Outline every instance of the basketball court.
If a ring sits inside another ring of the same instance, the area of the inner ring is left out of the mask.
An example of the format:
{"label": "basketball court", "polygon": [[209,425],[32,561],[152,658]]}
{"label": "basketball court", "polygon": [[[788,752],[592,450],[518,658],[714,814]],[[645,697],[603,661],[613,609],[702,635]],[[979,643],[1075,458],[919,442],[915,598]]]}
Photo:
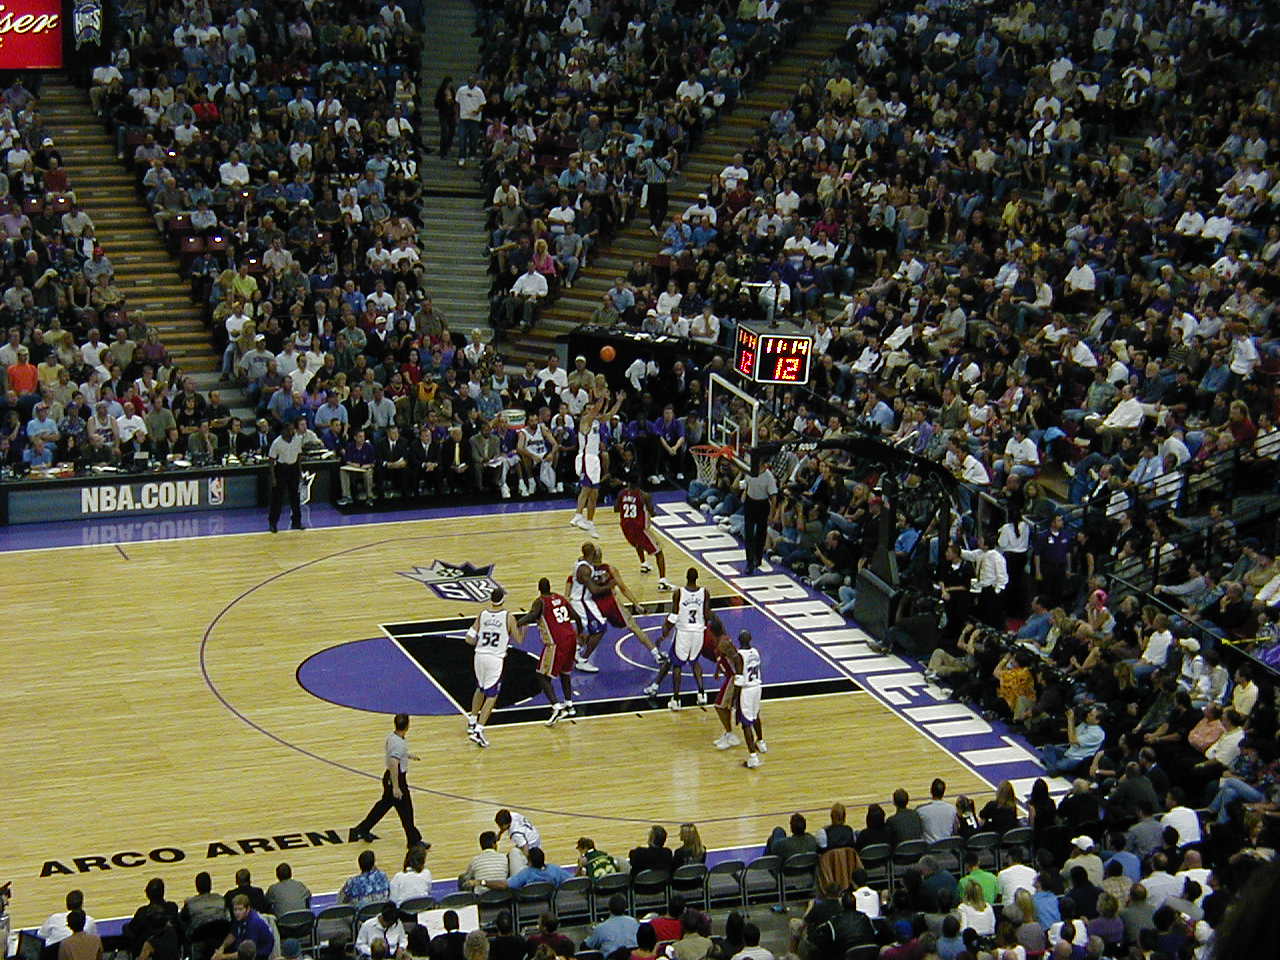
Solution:
{"label": "basketball court", "polygon": [[[326,507],[311,507],[309,530],[270,535],[259,512],[103,528],[101,522],[0,535],[0,579],[9,585],[9,627],[0,660],[8,688],[0,763],[6,773],[9,828],[0,843],[16,924],[38,924],[74,885],[85,890],[88,911],[99,919],[133,912],[148,877],[163,876],[178,901],[190,894],[193,874],[208,869],[220,891],[243,866],[265,887],[282,858],[318,893],[334,889],[353,870],[357,849],[345,837],[379,793],[383,738],[396,711],[414,715],[409,748],[423,757],[410,772],[419,826],[434,845],[428,862],[437,879],[457,876],[500,805],[524,812],[540,827],[549,856],[567,863],[581,834],[619,855],[642,841],[649,824],[695,821],[712,849],[756,846],[795,809],[809,812],[815,828],[836,798],[856,809],[904,785],[917,797],[935,775],[948,779],[951,794],[990,792],[988,780],[881,702],[823,651],[703,563],[700,577],[730,633],[750,628],[765,661],[767,762],[756,772],[742,769],[743,751],[712,748],[720,729],[712,707],[696,708],[687,674],[680,713],[642,695],[656,668],[635,637],[613,630],[597,654],[599,674],[575,674],[579,719],[549,728],[532,673],[540,642],[532,627],[507,660],[504,699],[489,728],[489,750],[468,742],[459,705],[470,701],[470,650],[460,638],[494,582],[506,587],[512,609],[526,610],[543,575],[561,590],[585,536],[569,524],[569,501],[421,511],[412,520],[341,516]],[[658,592],[656,573],[643,576],[608,507],[597,518],[604,553],[645,606],[639,625],[657,635],[668,595]],[[398,870],[404,839],[393,813],[377,828],[380,864]],[[664,535],[669,578],[680,583],[693,554]]]}

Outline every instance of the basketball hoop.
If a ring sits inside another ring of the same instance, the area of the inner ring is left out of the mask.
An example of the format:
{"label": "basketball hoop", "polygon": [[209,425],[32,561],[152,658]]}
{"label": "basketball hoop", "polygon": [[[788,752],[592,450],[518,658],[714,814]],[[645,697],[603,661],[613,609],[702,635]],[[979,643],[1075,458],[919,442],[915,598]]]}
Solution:
{"label": "basketball hoop", "polygon": [[691,447],[690,453],[694,459],[696,468],[696,479],[705,484],[711,484],[715,479],[718,460],[733,455],[733,448],[729,446],[720,446],[709,444],[704,444]]}

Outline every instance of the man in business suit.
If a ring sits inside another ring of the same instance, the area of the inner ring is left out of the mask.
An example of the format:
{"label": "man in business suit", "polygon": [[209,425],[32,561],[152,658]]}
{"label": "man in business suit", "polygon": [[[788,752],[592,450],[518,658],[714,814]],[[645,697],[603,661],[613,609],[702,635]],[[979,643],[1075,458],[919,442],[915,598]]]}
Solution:
{"label": "man in business suit", "polygon": [[187,444],[189,456],[211,459],[217,456],[218,446],[218,437],[212,432],[210,419],[202,419],[196,432],[189,435]]}
{"label": "man in business suit", "polygon": [[432,495],[439,494],[443,478],[441,467],[442,443],[434,438],[430,425],[423,425],[414,438],[407,443],[410,465],[411,487],[414,494],[421,493]]}
{"label": "man in business suit", "polygon": [[265,417],[258,419],[256,425],[257,429],[249,438],[250,443],[249,452],[262,457],[267,457],[273,438],[270,429],[269,421]]}
{"label": "man in business suit", "polygon": [[240,418],[232,417],[228,425],[228,436],[227,453],[239,457],[251,453],[255,446],[255,439],[253,435],[244,433]]}
{"label": "man in business suit", "polygon": [[462,427],[457,425],[450,427],[448,438],[443,442],[440,459],[442,476],[441,483],[444,493],[458,492],[468,493],[472,490],[471,464],[472,460],[469,443],[464,439]]}
{"label": "man in business suit", "polygon": [[378,491],[385,492],[388,485],[392,487],[392,495],[408,498],[414,494],[413,476],[408,443],[401,435],[398,425],[393,423],[388,426],[385,434],[377,443],[377,456],[376,463]]}
{"label": "man in business suit", "polygon": [[677,361],[673,364],[670,374],[664,379],[663,388],[666,402],[672,405],[678,416],[682,413],[687,402],[689,391],[689,375],[684,361]]}

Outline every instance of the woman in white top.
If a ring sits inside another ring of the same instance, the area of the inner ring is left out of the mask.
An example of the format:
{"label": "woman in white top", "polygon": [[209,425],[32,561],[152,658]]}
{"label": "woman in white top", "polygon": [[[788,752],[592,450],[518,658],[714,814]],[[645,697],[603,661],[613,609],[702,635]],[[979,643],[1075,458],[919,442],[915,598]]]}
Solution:
{"label": "woman in white top", "polygon": [[431,896],[432,875],[425,865],[427,847],[419,842],[406,852],[402,871],[396,874],[390,881],[390,899],[398,906],[409,900]]}
{"label": "woman in white top", "polygon": [[658,316],[664,319],[678,314],[679,308],[683,297],[678,291],[675,281],[669,281],[667,290],[659,295],[656,306]]}
{"label": "woman in white top", "polygon": [[989,936],[995,933],[996,920],[993,908],[987,902],[981,886],[975,881],[970,880],[965,886],[964,897],[957,910],[962,929],[972,929],[981,936]]}

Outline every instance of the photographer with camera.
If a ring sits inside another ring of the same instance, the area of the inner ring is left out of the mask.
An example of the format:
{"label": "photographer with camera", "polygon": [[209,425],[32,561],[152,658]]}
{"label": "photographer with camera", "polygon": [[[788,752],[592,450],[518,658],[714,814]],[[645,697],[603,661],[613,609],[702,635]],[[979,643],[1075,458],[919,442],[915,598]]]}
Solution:
{"label": "photographer with camera", "polygon": [[1095,705],[1087,710],[1083,723],[1077,723],[1075,707],[1068,708],[1066,712],[1068,743],[1046,745],[1040,749],[1041,760],[1050,776],[1062,775],[1067,776],[1073,774],[1089,763],[1101,748],[1105,739],[1105,732],[1101,725],[1102,711]]}

